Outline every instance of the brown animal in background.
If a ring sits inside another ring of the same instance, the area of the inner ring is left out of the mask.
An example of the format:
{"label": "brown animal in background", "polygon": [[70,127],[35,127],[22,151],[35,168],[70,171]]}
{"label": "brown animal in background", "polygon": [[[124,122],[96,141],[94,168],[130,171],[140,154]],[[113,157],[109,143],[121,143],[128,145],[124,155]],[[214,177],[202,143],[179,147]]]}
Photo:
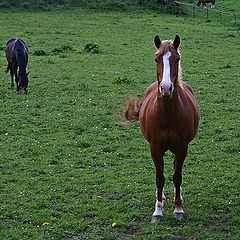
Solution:
{"label": "brown animal in background", "polygon": [[28,62],[28,48],[25,42],[22,40],[18,38],[11,38],[6,44],[6,50],[5,48],[6,57],[8,64],[7,69],[6,67],[6,72],[10,71],[11,79],[12,83],[11,86],[14,87],[14,83],[13,76],[15,76],[16,88],[16,90],[18,94],[20,93],[20,89],[23,88],[25,92],[26,95],[27,93],[28,81],[28,77],[29,71],[27,74],[26,69]]}
{"label": "brown animal in background", "polygon": [[150,85],[145,92],[143,99],[139,100],[135,98],[128,99],[124,113],[126,119],[131,122],[140,120],[141,129],[144,136],[150,145],[151,154],[156,170],[156,182],[157,188],[155,210],[152,217],[152,222],[156,222],[159,218],[163,216],[163,205],[164,195],[163,191],[165,179],[164,176],[164,161],[163,157],[165,152],[169,150],[175,155],[174,160],[174,171],[173,180],[175,187],[175,195],[174,200],[175,206],[174,215],[179,219],[183,218],[184,212],[182,206],[182,196],[181,192],[182,176],[182,169],[185,157],[186,157],[189,143],[196,136],[198,129],[200,117],[200,111],[191,87],[186,83],[182,81],[181,77],[180,54],[178,49],[180,44],[180,38],[177,34],[174,40],[162,41],[157,35],[154,41],[157,50],[155,57],[157,72],[157,81]]}
{"label": "brown animal in background", "polygon": [[198,0],[197,4],[198,8],[201,4],[202,5],[206,6],[206,3],[210,3],[213,5],[210,7],[214,8],[215,2],[215,0]]}

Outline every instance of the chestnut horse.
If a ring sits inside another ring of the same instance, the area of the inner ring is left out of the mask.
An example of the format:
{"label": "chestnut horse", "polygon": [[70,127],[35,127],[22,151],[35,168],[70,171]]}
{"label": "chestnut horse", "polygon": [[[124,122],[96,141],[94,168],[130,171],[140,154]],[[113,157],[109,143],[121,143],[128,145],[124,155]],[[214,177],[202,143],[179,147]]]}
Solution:
{"label": "chestnut horse", "polygon": [[180,38],[177,34],[174,40],[161,41],[158,35],[153,39],[157,50],[155,56],[157,75],[157,81],[151,84],[147,89],[144,95],[143,99],[132,98],[128,99],[124,111],[125,118],[131,122],[140,120],[141,129],[144,136],[149,143],[151,154],[156,170],[156,182],[157,188],[155,210],[152,217],[152,222],[156,222],[159,218],[163,216],[163,205],[164,195],[163,191],[165,179],[164,176],[164,162],[163,157],[165,152],[169,150],[175,155],[174,160],[174,171],[173,180],[175,187],[175,196],[174,200],[175,206],[174,214],[176,218],[181,219],[184,214],[182,206],[182,196],[181,192],[182,176],[182,169],[184,160],[187,154],[188,145],[192,139],[196,136],[198,129],[200,117],[200,111],[191,87],[186,83],[182,81],[181,77],[180,54],[178,48],[180,44]]}
{"label": "chestnut horse", "polygon": [[29,71],[27,74],[26,69],[28,62],[28,48],[25,42],[22,40],[18,38],[11,38],[6,44],[6,50],[5,48],[6,57],[8,64],[6,71],[7,73],[10,69],[11,80],[12,82],[11,86],[14,87],[13,75],[14,77],[15,75],[16,89],[17,93],[20,93],[20,89],[23,88],[25,92],[26,95],[27,93],[28,81],[28,77]]}
{"label": "chestnut horse", "polygon": [[197,4],[198,8],[201,4],[205,6],[206,6],[206,3],[210,3],[213,5],[210,7],[214,8],[215,2],[215,0],[198,0]]}

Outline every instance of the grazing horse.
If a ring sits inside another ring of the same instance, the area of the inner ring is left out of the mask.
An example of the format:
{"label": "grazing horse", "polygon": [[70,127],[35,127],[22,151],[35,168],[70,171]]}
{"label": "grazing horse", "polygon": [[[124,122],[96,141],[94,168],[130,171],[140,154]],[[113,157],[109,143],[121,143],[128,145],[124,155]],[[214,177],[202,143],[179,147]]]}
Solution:
{"label": "grazing horse", "polygon": [[205,6],[206,6],[206,3],[210,3],[213,5],[210,7],[214,8],[215,2],[215,0],[198,0],[197,4],[198,8],[201,4]]}
{"label": "grazing horse", "polygon": [[163,205],[164,195],[163,191],[165,179],[164,176],[164,161],[163,157],[165,152],[169,150],[175,155],[174,160],[174,171],[173,180],[175,187],[175,194],[174,201],[175,207],[174,214],[176,218],[181,219],[184,214],[182,203],[181,185],[182,181],[182,169],[184,160],[187,154],[188,145],[192,139],[196,136],[199,124],[200,116],[200,111],[191,87],[181,79],[180,53],[178,49],[180,42],[180,38],[177,34],[174,40],[161,41],[158,35],[154,38],[154,42],[157,49],[155,56],[157,77],[157,81],[151,84],[145,92],[143,99],[131,98],[127,99],[126,105],[123,113],[128,121],[132,122],[140,120],[141,129],[144,136],[149,143],[151,154],[156,170],[156,182],[157,188],[155,210],[152,217],[152,222],[156,223],[158,219],[163,216]]}
{"label": "grazing horse", "polygon": [[28,81],[28,77],[29,71],[27,74],[26,69],[28,61],[28,48],[25,42],[22,40],[18,38],[12,38],[6,43],[5,54],[6,52],[6,57],[8,64],[6,71],[7,73],[10,69],[11,80],[12,82],[11,86],[14,87],[13,75],[14,77],[15,75],[16,89],[17,93],[20,93],[20,89],[23,88],[26,95],[27,93]]}

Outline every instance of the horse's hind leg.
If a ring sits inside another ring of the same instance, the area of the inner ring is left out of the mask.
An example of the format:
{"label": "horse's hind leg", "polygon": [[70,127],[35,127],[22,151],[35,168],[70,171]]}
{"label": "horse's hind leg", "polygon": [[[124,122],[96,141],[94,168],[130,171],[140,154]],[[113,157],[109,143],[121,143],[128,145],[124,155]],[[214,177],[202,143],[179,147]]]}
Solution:
{"label": "horse's hind leg", "polygon": [[[14,64],[13,67],[13,74],[15,75],[16,89],[17,94],[21,93],[20,92],[19,81],[19,79],[17,71],[18,66]],[[13,84],[13,79],[12,82]]]}
{"label": "horse's hind leg", "polygon": [[14,74],[12,68],[10,68],[11,82],[11,88],[15,87],[14,86]]}
{"label": "horse's hind leg", "polygon": [[164,184],[165,180],[163,172],[164,171],[163,152],[162,154],[159,150],[158,146],[151,144],[151,155],[155,165],[156,173],[156,183],[157,187],[156,198],[155,210],[152,216],[152,222],[155,223],[163,216],[163,192]]}
{"label": "horse's hind leg", "polygon": [[8,64],[8,65],[6,69],[6,74],[9,70],[10,71],[11,81],[11,88],[15,87],[14,86],[14,74],[12,65],[9,61]]}
{"label": "horse's hind leg", "polygon": [[182,182],[182,171],[183,163],[187,153],[187,146],[183,148],[175,154],[174,165],[174,173],[173,180],[175,187],[175,194],[174,199],[175,209],[173,214],[174,214],[177,219],[182,219],[184,215],[184,212],[182,206],[182,201],[183,201],[181,192],[182,190],[181,186]]}

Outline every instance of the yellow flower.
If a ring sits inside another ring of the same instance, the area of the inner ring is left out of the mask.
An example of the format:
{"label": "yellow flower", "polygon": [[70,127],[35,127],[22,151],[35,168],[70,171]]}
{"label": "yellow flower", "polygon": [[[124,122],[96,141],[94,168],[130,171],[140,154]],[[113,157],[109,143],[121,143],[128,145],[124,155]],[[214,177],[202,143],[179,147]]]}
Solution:
{"label": "yellow flower", "polygon": [[117,226],[117,223],[115,222],[113,222],[111,226],[113,227],[113,228]]}
{"label": "yellow flower", "polygon": [[49,222],[45,221],[46,222],[43,222],[42,226],[49,225]]}

